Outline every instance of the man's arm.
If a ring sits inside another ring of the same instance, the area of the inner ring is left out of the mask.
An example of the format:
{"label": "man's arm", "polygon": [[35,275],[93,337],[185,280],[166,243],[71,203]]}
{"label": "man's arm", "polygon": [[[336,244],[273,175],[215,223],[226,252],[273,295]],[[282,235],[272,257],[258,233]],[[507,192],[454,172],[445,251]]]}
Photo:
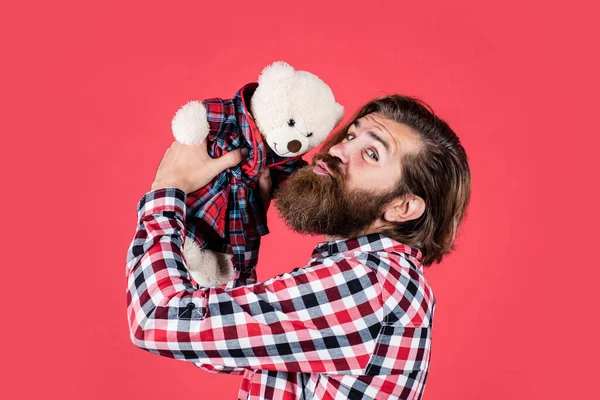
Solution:
{"label": "man's arm", "polygon": [[310,265],[256,284],[228,289],[223,287],[195,289],[190,281],[182,251],[185,234],[185,193],[180,189],[166,187],[146,193],[138,203],[138,226],[127,256],[127,310],[131,340],[139,347],[153,353],[219,369],[243,368],[318,373],[363,374],[373,351],[383,316],[381,289],[374,271],[363,265],[351,265],[341,257],[336,263]]}

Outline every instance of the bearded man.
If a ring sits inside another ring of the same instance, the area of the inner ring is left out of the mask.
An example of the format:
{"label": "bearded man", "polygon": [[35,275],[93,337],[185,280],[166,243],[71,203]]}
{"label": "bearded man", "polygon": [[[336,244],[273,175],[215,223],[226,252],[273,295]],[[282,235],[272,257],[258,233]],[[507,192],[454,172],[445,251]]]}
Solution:
{"label": "bearded man", "polygon": [[[326,236],[316,245],[306,265],[261,282],[235,287],[198,288],[191,284],[182,252],[186,195],[209,183],[220,172],[239,163],[245,156],[239,149],[213,160],[204,145],[187,146],[174,142],[161,161],[151,189],[138,203],[138,226],[127,255],[127,308],[131,339],[136,346],[153,353],[190,362],[207,371],[244,375],[238,399],[396,399],[421,399],[430,366],[433,319],[436,301],[423,271],[453,251],[458,229],[465,217],[470,195],[470,172],[464,148],[454,131],[421,100],[405,96],[393,95],[371,101],[361,108],[347,125],[332,135],[309,165],[294,172],[275,195],[275,205],[286,224],[299,233]],[[259,179],[260,192],[266,209],[271,188],[268,172]]]}

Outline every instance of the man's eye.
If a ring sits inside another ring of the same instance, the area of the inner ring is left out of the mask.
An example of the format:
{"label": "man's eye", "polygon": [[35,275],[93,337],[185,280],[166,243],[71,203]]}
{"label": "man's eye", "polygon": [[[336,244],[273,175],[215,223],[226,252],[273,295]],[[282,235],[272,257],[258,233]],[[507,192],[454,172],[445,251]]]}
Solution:
{"label": "man's eye", "polygon": [[379,159],[377,155],[373,150],[369,149],[367,151],[368,156],[375,160],[376,161],[380,160]]}

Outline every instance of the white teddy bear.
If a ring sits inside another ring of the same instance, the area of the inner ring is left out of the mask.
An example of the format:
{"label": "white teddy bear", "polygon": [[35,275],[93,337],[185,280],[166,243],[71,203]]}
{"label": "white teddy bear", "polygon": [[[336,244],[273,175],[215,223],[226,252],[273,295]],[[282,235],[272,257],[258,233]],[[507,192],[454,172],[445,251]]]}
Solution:
{"label": "white teddy bear", "polygon": [[217,286],[227,283],[232,287],[256,281],[256,266],[261,236],[268,233],[265,210],[258,196],[258,176],[266,168],[270,169],[273,185],[272,196],[293,171],[308,164],[300,156],[324,141],[343,116],[343,107],[337,103],[329,86],[312,73],[294,70],[289,64],[279,61],[265,68],[260,75],[257,83],[248,84],[238,91],[233,99],[224,100],[219,98],[188,102],[177,111],[172,121],[172,128],[175,139],[182,144],[200,144],[206,140],[210,156],[217,157],[236,148],[247,147],[250,152],[244,161],[220,174],[207,186],[187,195],[186,204],[186,236],[183,251],[190,275],[201,286]]}

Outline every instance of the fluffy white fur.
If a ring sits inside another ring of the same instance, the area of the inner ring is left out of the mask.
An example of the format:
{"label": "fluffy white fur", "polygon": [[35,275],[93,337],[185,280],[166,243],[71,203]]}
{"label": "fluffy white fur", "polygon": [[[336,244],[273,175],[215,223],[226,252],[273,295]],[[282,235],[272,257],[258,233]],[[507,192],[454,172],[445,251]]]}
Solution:
{"label": "fluffy white fur", "polygon": [[[295,71],[289,64],[280,61],[272,64],[264,69],[258,79],[259,85],[252,98],[250,107],[258,127],[269,146],[279,155],[285,157],[290,157],[305,153],[323,142],[331,131],[343,117],[344,109],[335,99],[331,89],[314,74],[304,71]],[[296,140],[302,145],[298,150],[288,148],[288,144]],[[289,121],[294,120],[294,125],[290,126]]]}
{"label": "fluffy white fur", "polygon": [[172,120],[172,129],[175,139],[179,142],[186,145],[202,143],[208,135],[209,131],[209,126],[206,108],[200,101],[190,101],[178,110]]}
{"label": "fluffy white fur", "polygon": [[[336,102],[331,89],[315,75],[305,71],[297,71],[287,63],[280,61],[267,66],[261,73],[258,79],[259,85],[252,97],[250,108],[259,130],[270,148],[278,155],[284,157],[293,157],[307,152],[324,141],[333,128],[341,121],[344,111],[343,106]],[[231,255],[203,250],[190,238],[186,238],[183,250],[190,274],[202,286],[218,286],[232,279],[234,275],[232,259]],[[190,101],[179,109],[172,120],[172,128],[175,139],[182,144],[201,144],[209,133],[206,109],[202,103],[197,101]]]}
{"label": "fluffy white fur", "polygon": [[209,250],[202,251],[193,239],[186,237],[183,249],[183,253],[187,263],[190,274],[199,285],[207,287],[215,287],[225,283],[234,278],[234,272],[232,260],[230,255],[218,252],[214,252]]}

